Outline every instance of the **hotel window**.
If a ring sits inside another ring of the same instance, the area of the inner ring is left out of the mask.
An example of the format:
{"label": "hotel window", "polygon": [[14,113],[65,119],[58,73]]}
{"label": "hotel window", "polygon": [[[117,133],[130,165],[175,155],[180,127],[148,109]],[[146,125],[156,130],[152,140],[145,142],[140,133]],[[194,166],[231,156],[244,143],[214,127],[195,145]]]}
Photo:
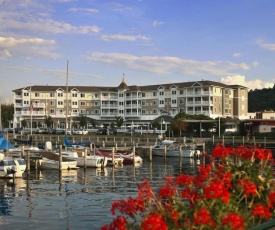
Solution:
{"label": "hotel window", "polygon": [[50,109],[50,114],[54,114],[55,112],[55,110],[54,109]]}
{"label": "hotel window", "polygon": [[154,106],[158,105],[156,100],[154,100],[153,103],[153,105],[156,105]]}
{"label": "hotel window", "polygon": [[124,97],[124,94],[121,94],[120,92],[119,97]]}
{"label": "hotel window", "polygon": [[176,95],[177,93],[176,89],[175,91],[174,89],[172,92],[172,95]]}
{"label": "hotel window", "polygon": [[55,106],[55,101],[50,101],[50,106]]}
{"label": "hotel window", "polygon": [[143,100],[141,104],[143,105],[141,106],[143,106],[147,105],[146,104],[145,100],[144,102]]}
{"label": "hotel window", "polygon": [[142,110],[141,114],[142,112],[142,114],[146,114],[146,110]]}
{"label": "hotel window", "polygon": [[24,96],[29,96],[29,92],[24,92]]}
{"label": "hotel window", "polygon": [[119,114],[124,114],[124,110],[119,110]]}
{"label": "hotel window", "polygon": [[153,92],[153,96],[157,96],[157,92]]}
{"label": "hotel window", "polygon": [[63,101],[58,101],[58,105],[63,105]]}
{"label": "hotel window", "polygon": [[172,104],[177,104],[177,100],[172,100]]}
{"label": "hotel window", "polygon": [[81,109],[80,112],[82,114],[86,114],[86,110],[85,109]]}
{"label": "hotel window", "polygon": [[81,101],[80,104],[82,106],[86,106],[86,102],[85,101]]}
{"label": "hotel window", "polygon": [[58,93],[57,96],[59,97],[63,97],[63,93]]}
{"label": "hotel window", "polygon": [[83,98],[85,98],[85,94],[83,93],[81,93],[80,97]]}
{"label": "hotel window", "polygon": [[180,90],[180,95],[183,95],[184,94],[184,90]]}
{"label": "hotel window", "polygon": [[72,105],[77,105],[78,104],[77,101],[72,101]]}
{"label": "hotel window", "polygon": [[146,97],[145,93],[142,93],[142,97]]}
{"label": "hotel window", "polygon": [[119,106],[123,106],[124,104],[124,102],[119,102]]}
{"label": "hotel window", "polygon": [[98,94],[95,94],[94,97],[97,98],[99,97]]}
{"label": "hotel window", "polygon": [[40,97],[40,93],[35,93],[35,97]]}
{"label": "hotel window", "polygon": [[161,105],[165,104],[164,103],[164,100],[160,100],[159,103]]}
{"label": "hotel window", "polygon": [[55,97],[55,93],[50,93],[50,97]]}
{"label": "hotel window", "polygon": [[165,95],[164,94],[164,91],[160,91],[159,94],[161,96]]}
{"label": "hotel window", "polygon": [[72,97],[77,97],[77,93],[72,93]]}
{"label": "hotel window", "polygon": [[153,114],[157,114],[158,112],[155,108],[153,111]]}

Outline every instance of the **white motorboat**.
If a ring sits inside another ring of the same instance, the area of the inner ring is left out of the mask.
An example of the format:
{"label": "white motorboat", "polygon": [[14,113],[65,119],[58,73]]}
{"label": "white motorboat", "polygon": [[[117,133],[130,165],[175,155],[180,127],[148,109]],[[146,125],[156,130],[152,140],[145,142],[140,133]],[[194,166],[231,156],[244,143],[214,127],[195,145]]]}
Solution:
{"label": "white motorboat", "polygon": [[[62,151],[62,157],[66,159],[71,160],[77,161],[77,166],[82,167],[86,166],[87,167],[92,167],[99,168],[106,167],[107,165],[107,157],[95,155],[90,155],[90,154],[85,157],[84,151],[78,151],[71,149],[73,150]],[[58,155],[59,155],[59,152],[54,152]]]}
{"label": "white motorboat", "polygon": [[[41,153],[36,153],[31,155],[30,157],[31,161],[30,162],[32,167],[36,167],[40,169],[56,169],[67,170],[76,169],[80,168],[77,165],[77,161],[73,160],[69,160],[64,158],[60,161],[58,156],[52,152],[39,152]],[[61,162],[61,166],[60,168],[60,164]]]}
{"label": "white motorboat", "polygon": [[26,162],[24,159],[20,158],[14,158],[7,156],[4,155],[6,154],[0,153],[0,177],[3,178],[11,178],[22,177],[22,176],[26,169]]}
{"label": "white motorboat", "polygon": [[152,154],[155,156],[164,156],[165,152],[165,147],[166,149],[166,156],[169,157],[181,157],[198,158],[201,154],[200,150],[197,150],[195,144],[188,144],[180,145],[178,142],[170,140],[164,140],[159,143],[153,146],[152,149]]}

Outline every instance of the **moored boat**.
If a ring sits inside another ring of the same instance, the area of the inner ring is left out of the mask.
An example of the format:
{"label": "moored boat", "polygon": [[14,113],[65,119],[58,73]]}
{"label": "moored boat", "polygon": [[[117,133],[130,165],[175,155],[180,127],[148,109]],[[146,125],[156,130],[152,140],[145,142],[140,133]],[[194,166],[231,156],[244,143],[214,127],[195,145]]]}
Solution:
{"label": "moored boat", "polygon": [[3,178],[9,178],[22,177],[23,173],[25,172],[26,166],[26,162],[24,159],[18,158],[14,158],[7,156],[4,155],[6,154],[0,153],[0,177]]}
{"label": "moored boat", "polygon": [[153,156],[164,156],[165,152],[165,148],[166,150],[166,156],[169,157],[181,157],[198,158],[201,154],[200,150],[196,149],[196,145],[195,144],[189,145],[191,144],[185,144],[181,146],[177,141],[168,140],[164,140],[157,144],[152,147],[152,152]]}
{"label": "moored boat", "polygon": [[95,155],[102,156],[106,158],[107,158],[107,165],[115,166],[119,166],[123,165],[124,159],[125,158],[123,158],[117,154],[114,154],[114,155],[110,152],[103,151],[96,149],[94,152]]}
{"label": "moored boat", "polygon": [[[77,166],[82,167],[86,166],[87,167],[92,167],[99,168],[106,167],[107,165],[107,158],[103,156],[92,155],[90,154],[86,156],[84,155],[84,151],[78,151],[71,149],[73,150],[70,150],[62,151],[62,157],[69,160],[73,160],[77,162]],[[59,155],[59,152],[55,152],[55,154]]]}
{"label": "moored boat", "polygon": [[123,163],[126,164],[131,164],[142,163],[143,160],[139,155],[135,154],[133,152],[131,153],[121,153],[118,155],[124,159]]}

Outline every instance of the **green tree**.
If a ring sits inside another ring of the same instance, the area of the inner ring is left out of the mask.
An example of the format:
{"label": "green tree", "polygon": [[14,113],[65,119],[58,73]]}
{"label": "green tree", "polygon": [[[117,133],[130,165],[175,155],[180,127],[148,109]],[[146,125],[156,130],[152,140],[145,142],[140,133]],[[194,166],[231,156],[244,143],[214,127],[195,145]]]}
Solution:
{"label": "green tree", "polygon": [[122,128],[120,127],[122,126],[124,122],[124,118],[121,116],[115,116],[116,121],[116,125],[118,128]]}
{"label": "green tree", "polygon": [[1,118],[2,126],[7,128],[8,126],[9,128],[9,122],[13,120],[14,110],[14,105],[12,104],[1,104]]}
{"label": "green tree", "polygon": [[27,121],[25,119],[21,121],[21,125],[24,129],[27,125]]}
{"label": "green tree", "polygon": [[48,129],[49,128],[52,126],[53,122],[52,117],[51,116],[47,116],[46,114],[45,119],[44,121]]}
{"label": "green tree", "polygon": [[79,123],[80,127],[85,128],[87,124],[87,117],[83,115],[82,114],[79,118]]}

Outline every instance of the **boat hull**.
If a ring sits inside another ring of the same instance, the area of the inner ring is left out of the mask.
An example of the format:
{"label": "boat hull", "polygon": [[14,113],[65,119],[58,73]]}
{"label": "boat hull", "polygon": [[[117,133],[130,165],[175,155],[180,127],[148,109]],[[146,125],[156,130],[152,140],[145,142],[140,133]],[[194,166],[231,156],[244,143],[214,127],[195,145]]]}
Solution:
{"label": "boat hull", "polygon": [[[199,156],[200,154],[199,150],[193,150],[188,149],[184,150],[167,150],[166,153],[166,157],[183,157],[194,158]],[[159,149],[152,149],[152,155],[155,156],[164,156],[164,154],[165,150],[163,149],[157,148]]]}

